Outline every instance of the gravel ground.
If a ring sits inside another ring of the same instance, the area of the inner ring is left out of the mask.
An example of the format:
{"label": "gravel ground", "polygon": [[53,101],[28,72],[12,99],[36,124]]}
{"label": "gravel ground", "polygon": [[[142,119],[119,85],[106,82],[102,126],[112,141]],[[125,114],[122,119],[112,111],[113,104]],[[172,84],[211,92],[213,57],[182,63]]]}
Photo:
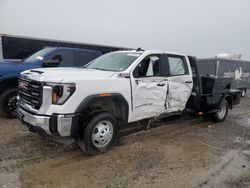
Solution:
{"label": "gravel ground", "polygon": [[230,112],[225,122],[218,124],[209,121],[203,121],[199,119],[168,118],[154,123],[155,128],[148,130],[123,135],[115,147],[110,151],[102,155],[94,156],[89,156],[81,152],[79,148],[70,148],[41,138],[37,135],[29,132],[18,120],[12,120],[0,119],[0,187],[8,188],[17,187],[40,187],[121,187],[215,187],[250,187],[250,95],[241,100],[241,105]]}

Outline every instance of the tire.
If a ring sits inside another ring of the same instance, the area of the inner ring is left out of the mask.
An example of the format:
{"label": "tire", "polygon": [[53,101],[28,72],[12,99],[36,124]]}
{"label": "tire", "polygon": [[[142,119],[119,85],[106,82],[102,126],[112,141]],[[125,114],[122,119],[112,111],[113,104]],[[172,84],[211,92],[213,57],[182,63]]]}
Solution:
{"label": "tire", "polygon": [[219,110],[215,113],[213,115],[213,121],[217,122],[218,123],[222,122],[224,121],[226,117],[228,112],[228,107],[229,109],[228,104],[229,103],[225,100],[223,100],[220,105]]}
{"label": "tire", "polygon": [[246,89],[242,89],[241,92],[241,97],[245,97],[246,95]]}
{"label": "tire", "polygon": [[10,119],[16,118],[16,110],[17,96],[18,92],[17,88],[8,88],[1,94],[0,101],[0,114],[4,117]]}
{"label": "tire", "polygon": [[109,150],[113,147],[117,139],[118,131],[118,123],[114,116],[111,113],[107,112],[101,112],[93,117],[89,122],[85,130],[83,139],[84,145],[85,148],[81,147],[83,151],[91,155],[95,155],[107,152]]}

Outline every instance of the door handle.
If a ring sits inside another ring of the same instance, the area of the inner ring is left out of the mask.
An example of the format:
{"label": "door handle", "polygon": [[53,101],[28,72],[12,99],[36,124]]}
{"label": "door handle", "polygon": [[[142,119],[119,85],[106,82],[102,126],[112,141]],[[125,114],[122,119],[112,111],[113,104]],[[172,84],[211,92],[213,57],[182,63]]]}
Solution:
{"label": "door handle", "polygon": [[166,79],[161,80],[163,81],[168,81],[167,77]]}
{"label": "door handle", "polygon": [[157,84],[157,86],[161,87],[165,86],[165,84]]}
{"label": "door handle", "polygon": [[192,83],[192,81],[185,81],[185,83]]}

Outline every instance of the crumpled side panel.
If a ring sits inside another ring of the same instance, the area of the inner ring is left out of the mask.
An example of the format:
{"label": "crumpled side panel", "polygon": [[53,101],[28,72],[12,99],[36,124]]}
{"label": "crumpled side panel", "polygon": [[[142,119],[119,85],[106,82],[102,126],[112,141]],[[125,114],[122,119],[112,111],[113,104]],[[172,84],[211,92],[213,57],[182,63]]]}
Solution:
{"label": "crumpled side panel", "polygon": [[170,88],[168,98],[167,96],[168,100],[167,100],[169,103],[169,108],[174,107],[183,107],[183,106],[185,107],[187,99],[189,96],[188,97],[188,92],[183,91],[182,84],[178,82],[173,82],[169,83]]}
{"label": "crumpled side panel", "polygon": [[167,99],[168,109],[170,109],[174,111],[182,110],[184,109],[189,98],[191,94],[192,88],[192,84],[188,84],[184,82],[187,80],[189,80],[188,76],[183,76],[179,77],[174,77],[170,78],[169,83],[169,93]]}
{"label": "crumpled side panel", "polygon": [[164,112],[165,108],[164,106],[166,98],[167,90],[167,84],[163,87],[161,87],[157,86],[157,82],[139,82],[134,92],[134,109],[137,113],[135,114],[137,115],[133,117],[133,120],[137,120],[154,116]]}

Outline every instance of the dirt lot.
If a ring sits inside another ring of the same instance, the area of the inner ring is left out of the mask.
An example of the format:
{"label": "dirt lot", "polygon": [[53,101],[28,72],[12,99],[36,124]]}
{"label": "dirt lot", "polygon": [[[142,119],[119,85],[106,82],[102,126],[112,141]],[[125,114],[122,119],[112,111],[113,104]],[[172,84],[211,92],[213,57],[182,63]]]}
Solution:
{"label": "dirt lot", "polygon": [[216,124],[210,121],[202,121],[199,119],[184,120],[179,118],[169,119],[165,119],[155,123],[160,126],[156,128],[127,135],[120,138],[118,143],[112,150],[105,154],[97,156],[88,156],[84,154],[77,148],[65,147],[59,144],[41,138],[37,135],[30,132],[16,120],[0,119],[0,187],[8,188],[9,187],[40,187],[105,187],[250,187],[250,96],[243,99],[240,106],[231,111],[226,121],[220,124]]}

